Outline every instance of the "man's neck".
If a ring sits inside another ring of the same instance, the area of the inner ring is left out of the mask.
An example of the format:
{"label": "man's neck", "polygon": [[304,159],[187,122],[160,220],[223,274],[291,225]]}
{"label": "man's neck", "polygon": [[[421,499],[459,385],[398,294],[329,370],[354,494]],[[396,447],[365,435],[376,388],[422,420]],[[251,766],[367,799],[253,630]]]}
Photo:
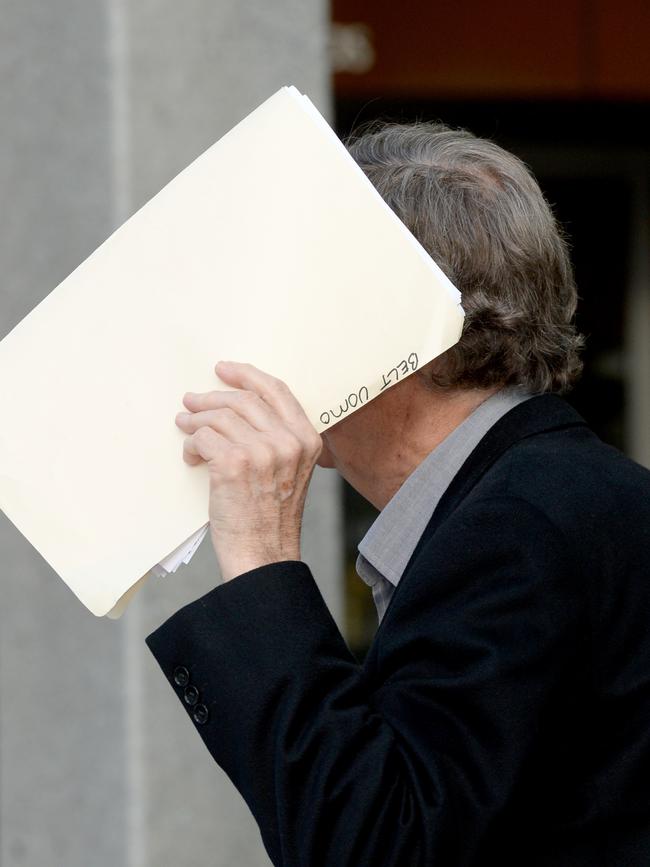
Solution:
{"label": "man's neck", "polygon": [[500,390],[499,386],[488,389],[435,389],[420,377],[412,374],[393,386],[349,416],[322,433],[323,448],[319,461],[319,466],[337,469],[343,478],[365,499],[378,509],[382,509],[406,479],[429,454],[480,405],[496,392]]}
{"label": "man's neck", "polygon": [[495,387],[489,390],[477,389],[432,394],[429,400],[420,398],[411,402],[400,418],[400,423],[386,428],[382,446],[383,461],[381,471],[364,480],[365,491],[359,492],[381,511],[407,478],[428,455],[480,405],[499,389]]}

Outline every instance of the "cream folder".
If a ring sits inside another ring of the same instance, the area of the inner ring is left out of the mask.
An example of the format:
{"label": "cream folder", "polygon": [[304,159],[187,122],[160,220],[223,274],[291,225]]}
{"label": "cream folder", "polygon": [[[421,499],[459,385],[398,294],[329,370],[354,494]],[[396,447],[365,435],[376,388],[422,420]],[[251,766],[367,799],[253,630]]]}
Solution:
{"label": "cream folder", "polygon": [[193,162],[119,228],[0,341],[0,508],[94,615],[120,614],[136,587],[165,556],[195,539],[208,520],[208,465],[189,466],[182,459],[183,432],[174,423],[185,393],[229,388],[213,372],[218,359],[245,360],[286,381],[319,433],[342,420],[458,341],[463,321],[460,295],[371,184],[309,99],[292,87],[282,87]]}

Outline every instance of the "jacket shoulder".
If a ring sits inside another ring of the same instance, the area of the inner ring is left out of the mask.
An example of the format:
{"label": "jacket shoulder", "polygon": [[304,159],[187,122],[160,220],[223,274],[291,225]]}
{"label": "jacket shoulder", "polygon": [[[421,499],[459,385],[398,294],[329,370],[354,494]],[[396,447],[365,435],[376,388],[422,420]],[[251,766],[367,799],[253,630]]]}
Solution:
{"label": "jacket shoulder", "polygon": [[602,440],[587,425],[543,431],[515,442],[488,470],[472,491],[472,496],[508,496],[522,498],[541,511],[566,532],[579,532],[583,535],[620,532],[629,521],[640,529],[647,528],[650,533],[650,471]]}

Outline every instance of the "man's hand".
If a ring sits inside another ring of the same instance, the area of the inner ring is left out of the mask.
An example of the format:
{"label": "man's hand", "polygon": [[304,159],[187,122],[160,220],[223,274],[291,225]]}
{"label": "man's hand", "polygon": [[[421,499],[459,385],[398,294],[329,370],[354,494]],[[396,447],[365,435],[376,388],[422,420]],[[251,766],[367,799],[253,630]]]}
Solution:
{"label": "man's hand", "polygon": [[301,406],[285,383],[250,364],[220,362],[214,367],[220,379],[239,390],[184,394],[183,403],[190,412],[177,414],[176,424],[190,435],[184,440],[183,459],[192,466],[206,460],[210,473],[209,515],[211,536],[224,581],[262,565],[283,560],[299,560],[302,517],[308,486],[323,443]]}

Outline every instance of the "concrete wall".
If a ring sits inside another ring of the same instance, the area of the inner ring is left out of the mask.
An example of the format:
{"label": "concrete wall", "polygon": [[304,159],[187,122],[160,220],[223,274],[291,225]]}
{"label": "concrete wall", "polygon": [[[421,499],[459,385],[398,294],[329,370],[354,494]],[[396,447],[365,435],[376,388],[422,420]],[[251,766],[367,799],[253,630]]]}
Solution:
{"label": "concrete wall", "polygon": [[[0,16],[0,189],[2,208],[0,239],[0,338],[18,322],[130,214],[196,156],[282,84],[295,83],[328,115],[330,107],[326,53],[327,9],[323,0],[279,0],[273,3],[220,0],[3,0]],[[191,564],[163,583],[152,578],[120,622],[93,618],[5,516],[0,516],[0,867],[42,867],[178,867],[268,864],[257,827],[240,795],[210,757],[144,644],[144,636],[184,603],[204,593],[218,581],[215,556],[207,539]],[[338,477],[317,467],[306,508],[304,557],[311,565],[336,621],[342,626],[341,549]]]}

